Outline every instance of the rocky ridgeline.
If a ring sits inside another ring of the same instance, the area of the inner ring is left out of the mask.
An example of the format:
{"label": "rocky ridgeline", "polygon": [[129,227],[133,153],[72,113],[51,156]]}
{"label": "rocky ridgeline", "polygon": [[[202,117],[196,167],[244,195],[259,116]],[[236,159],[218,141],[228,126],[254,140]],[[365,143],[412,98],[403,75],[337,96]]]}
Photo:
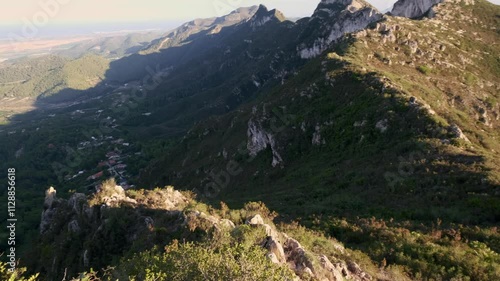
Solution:
{"label": "rocky ridgeline", "polygon": [[[261,216],[258,214],[246,220],[246,223],[254,227],[260,227],[264,229],[267,236],[263,242],[262,246],[268,250],[267,256],[273,263],[280,264],[285,264],[291,268],[298,276],[308,280],[312,277],[314,280],[329,281],[353,280],[366,281],[374,279],[370,275],[362,270],[359,265],[354,262],[335,259],[333,264],[327,256],[320,254],[318,255],[309,251],[302,246],[300,242],[290,237],[285,233],[277,231],[274,226],[265,223]],[[341,254],[345,254],[345,248],[341,245],[336,243],[335,247]]]}
{"label": "rocky ridgeline", "polygon": [[282,12],[278,11],[279,10],[274,9],[270,11],[264,5],[260,5],[259,8],[255,14],[249,21],[251,27],[255,29],[256,28],[262,26],[271,21],[276,21],[281,22],[285,20],[286,19]]}
{"label": "rocky ridgeline", "polygon": [[240,8],[225,16],[203,19],[198,19],[188,22],[169,32],[160,38],[153,41],[140,52],[143,54],[148,54],[161,51],[167,48],[184,44],[187,39],[200,33],[206,32],[208,34],[214,34],[220,32],[225,27],[232,26],[251,19],[259,8],[258,6],[251,6],[253,7]]}
{"label": "rocky ridgeline", "polygon": [[[77,193],[72,195],[68,200],[57,198],[55,189],[51,187],[46,191],[46,195],[40,228],[43,242],[51,245],[53,251],[62,246],[60,241],[83,245],[79,250],[80,270],[86,270],[93,265],[91,261],[99,254],[94,249],[83,246],[92,243],[100,244],[96,239],[113,240],[105,233],[111,219],[109,210],[123,208],[134,214],[133,220],[121,218],[125,224],[126,245],[133,245],[136,240],[150,240],[154,234],[151,230],[157,228],[165,228],[170,233],[181,231],[193,231],[203,225],[206,231],[212,230],[219,231],[232,231],[240,227],[228,219],[222,219],[194,209],[187,209],[190,200],[182,194],[171,187],[153,191],[144,191],[146,195],[133,198],[127,196],[127,192],[119,186],[108,186],[101,188],[89,201],[85,195]],[[372,280],[371,276],[360,268],[357,263],[314,253],[303,247],[300,242],[282,232],[278,231],[272,223],[266,223],[259,213],[246,219],[246,224],[252,227],[264,229],[260,245],[267,250],[267,256],[272,263],[286,265],[296,273],[298,280],[307,280],[311,279],[325,281],[356,280],[363,281]],[[54,275],[61,272],[69,265],[64,262],[71,260],[68,253],[64,251],[55,251],[50,262],[51,267],[46,269]],[[333,241],[334,247],[342,257],[347,255],[344,246]],[[69,237],[85,237],[83,241],[68,241]],[[150,215],[152,209],[161,213],[155,216]],[[169,223],[165,224],[165,215],[170,218]]]}
{"label": "rocky ridgeline", "polygon": [[[355,32],[366,29],[371,24],[387,18],[378,11],[378,10],[368,3],[362,0],[322,0],[309,21],[320,26],[313,32],[313,42],[309,42],[303,43],[298,47],[298,51],[301,58],[306,59],[316,57],[325,51],[334,42],[346,34]],[[471,5],[475,4],[475,0],[399,0],[394,5],[394,9],[388,14],[393,16],[404,17],[412,19],[421,18],[425,16],[432,17],[435,15],[434,7],[440,3],[463,3],[467,5]]]}
{"label": "rocky ridgeline", "polygon": [[[103,255],[120,255],[139,243],[141,247],[153,247],[154,232],[150,232],[160,219],[171,222],[164,227],[167,234],[177,231],[187,223],[186,218],[182,211],[189,201],[185,196],[171,188],[152,191],[145,191],[132,199],[122,187],[109,183],[103,185],[99,191],[90,198],[83,194],[79,193],[72,194],[68,200],[56,197],[56,191],[52,186],[47,190],[40,225],[41,243],[47,250],[49,260],[39,257],[43,262],[42,266],[47,273],[48,278],[55,279],[59,278],[64,271],[68,269],[68,274],[75,275],[91,268],[101,268]],[[105,249],[110,245],[110,241],[114,241],[114,249]]]}
{"label": "rocky ridgeline", "polygon": [[[486,45],[490,44],[480,37],[481,30],[490,30],[496,28],[485,23],[468,9],[464,9],[457,4],[474,5],[475,1],[462,1],[458,0],[440,1],[438,5],[424,1],[406,1],[402,0],[397,2],[394,9],[401,11],[402,7],[409,9],[413,7],[423,7],[418,13],[402,12],[397,14],[411,18],[420,17],[428,14],[428,10],[432,9],[433,18],[422,18],[428,30],[417,25],[415,21],[410,19],[394,17],[387,17],[384,21],[377,23],[375,28],[362,30],[352,35],[370,50],[365,61],[368,65],[374,65],[381,62],[392,68],[403,67],[410,69],[418,69],[425,74],[430,74],[427,79],[438,89],[444,93],[453,91],[453,95],[448,99],[448,103],[451,108],[457,108],[469,114],[473,120],[477,120],[488,128],[495,128],[499,126],[500,116],[500,108],[498,104],[485,102],[491,94],[500,91],[499,84],[489,78],[476,71],[484,67],[480,65],[484,53],[480,51],[471,51],[466,54],[462,49],[463,42],[471,41],[478,45]],[[442,114],[438,109],[434,109],[421,98],[418,103],[411,105],[425,109],[429,115]],[[453,135],[468,142],[469,140],[458,126],[454,125],[447,129]],[[477,28],[474,32],[467,32],[456,27],[460,23],[467,23]],[[440,77],[442,73],[454,73],[459,79],[450,80]],[[467,81],[464,76],[472,80]],[[424,2],[429,5],[422,6]]]}
{"label": "rocky ridgeline", "polygon": [[170,188],[165,189],[154,193],[148,192],[149,196],[136,200],[127,196],[125,190],[120,186],[103,186],[94,196],[89,202],[86,195],[79,193],[73,194],[68,200],[57,198],[55,189],[51,186],[46,192],[46,196],[44,204],[44,209],[41,216],[40,233],[43,234],[57,230],[52,227],[57,224],[55,220],[64,217],[65,221],[69,221],[68,225],[70,232],[77,232],[81,229],[80,224],[92,223],[93,220],[97,219],[96,214],[102,214],[107,209],[125,206],[133,208],[143,207],[170,212],[176,212],[186,205],[188,201],[181,193]]}
{"label": "rocky ridgeline", "polygon": [[394,16],[404,17],[411,18],[416,18],[421,17],[429,13],[432,7],[437,4],[442,2],[444,0],[400,0],[395,3],[393,9],[390,13]]}
{"label": "rocky ridgeline", "polygon": [[433,8],[437,4],[445,2],[452,3],[463,3],[467,5],[471,5],[475,4],[475,0],[398,0],[394,5],[393,9],[390,14],[394,16],[404,17],[409,18],[419,18],[424,16],[428,16],[430,17],[434,16],[435,12]]}

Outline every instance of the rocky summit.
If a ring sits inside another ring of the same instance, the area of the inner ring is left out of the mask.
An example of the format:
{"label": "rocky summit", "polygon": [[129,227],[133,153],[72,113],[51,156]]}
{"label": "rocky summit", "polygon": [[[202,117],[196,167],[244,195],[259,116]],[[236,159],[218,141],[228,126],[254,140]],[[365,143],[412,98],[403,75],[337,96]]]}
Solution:
{"label": "rocky summit", "polygon": [[393,16],[397,16],[411,18],[418,18],[424,16],[430,12],[432,7],[437,4],[443,2],[443,0],[400,0],[395,3],[391,13]]}
{"label": "rocky summit", "polygon": [[416,18],[420,18],[424,16],[433,16],[434,12],[432,8],[436,5],[440,3],[446,2],[459,4],[460,3],[467,5],[471,5],[475,4],[475,0],[400,0],[395,3],[390,15],[409,18],[415,19]]}
{"label": "rocky summit", "polygon": [[285,17],[282,12],[279,11],[275,9],[270,11],[264,5],[260,5],[259,8],[252,18],[249,20],[250,24],[253,28],[259,27],[265,25],[267,22],[272,21],[276,21],[280,22],[285,20]]}
{"label": "rocky summit", "polygon": [[299,47],[299,53],[301,57],[305,59],[315,57],[319,55],[329,47],[331,43],[338,39],[346,33],[349,33],[364,29],[370,24],[379,20],[382,18],[382,14],[377,11],[373,6],[362,0],[323,0],[319,5],[310,19],[311,25],[315,27],[307,43],[303,42]]}

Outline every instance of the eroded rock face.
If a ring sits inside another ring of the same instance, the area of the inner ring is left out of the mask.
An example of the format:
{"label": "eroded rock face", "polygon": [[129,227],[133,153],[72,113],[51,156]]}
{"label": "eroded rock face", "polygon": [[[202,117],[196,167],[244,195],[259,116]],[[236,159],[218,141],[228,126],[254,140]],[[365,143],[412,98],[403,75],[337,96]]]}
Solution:
{"label": "eroded rock face", "polygon": [[328,258],[324,255],[321,255],[323,256],[320,256],[320,263],[323,269],[324,269],[328,272],[327,275],[328,280],[336,280],[334,281],[340,280],[344,280],[344,276],[342,276],[348,272],[343,268],[337,265],[333,265]]}
{"label": "eroded rock face", "polygon": [[317,21],[320,26],[317,33],[312,35],[316,37],[312,43],[299,46],[299,55],[305,59],[316,57],[326,50],[330,44],[344,35],[344,34],[359,31],[365,28],[370,24],[383,18],[383,15],[375,8],[363,0],[323,0],[320,4],[311,18],[311,21]]}
{"label": "eroded rock face", "polygon": [[392,11],[391,12],[392,15],[395,16],[410,18],[418,18],[423,16],[427,14],[432,8],[435,5],[443,2],[445,0],[400,0],[395,3]]}
{"label": "eroded rock face", "polygon": [[40,233],[43,234],[49,230],[51,226],[53,218],[54,218],[56,205],[57,204],[54,203],[58,201],[56,197],[56,190],[52,187],[51,187],[46,191],[46,195],[44,203],[44,208],[41,215],[40,228]]}
{"label": "eroded rock face", "polygon": [[268,132],[263,128],[261,123],[252,119],[248,123],[248,128],[247,133],[248,139],[247,146],[250,156],[255,157],[260,152],[270,147],[273,155],[272,166],[275,167],[283,163],[283,160],[277,149],[276,141],[274,135]]}
{"label": "eroded rock face", "polygon": [[284,263],[286,262],[286,258],[285,253],[283,247],[277,238],[272,236],[268,236],[265,246],[269,253],[276,257],[277,263]]}
{"label": "eroded rock face", "polygon": [[[340,260],[336,260],[332,263],[327,256],[323,255],[317,256],[303,247],[300,242],[291,237],[286,234],[275,229],[270,225],[265,223],[261,215],[257,214],[246,219],[246,224],[256,227],[262,227],[266,229],[266,237],[261,246],[267,250],[267,258],[272,262],[278,264],[286,264],[300,278],[296,280],[309,280],[313,278],[312,280],[331,281],[355,280],[360,281],[368,281],[373,279],[370,275],[361,269],[359,265],[352,261],[347,262]],[[339,244],[334,246],[341,254],[345,254],[345,250],[343,246]]]}
{"label": "eroded rock face", "polygon": [[454,137],[458,139],[461,139],[467,142],[471,142],[470,141],[467,137],[463,132],[459,126],[455,124],[454,124],[449,127],[449,130],[452,135],[453,134]]}
{"label": "eroded rock face", "polygon": [[45,196],[44,207],[48,208],[52,207],[52,205],[55,199],[56,199],[56,195],[57,191],[53,188],[55,187],[50,187],[50,188],[46,190]]}

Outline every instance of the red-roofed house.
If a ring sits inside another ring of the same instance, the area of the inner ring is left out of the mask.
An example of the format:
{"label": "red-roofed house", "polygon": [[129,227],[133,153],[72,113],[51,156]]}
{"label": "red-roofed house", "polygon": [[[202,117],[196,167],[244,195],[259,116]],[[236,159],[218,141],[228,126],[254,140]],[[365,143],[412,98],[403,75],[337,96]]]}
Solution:
{"label": "red-roofed house", "polygon": [[99,178],[103,176],[103,175],[104,174],[102,170],[101,172],[99,172],[93,175],[88,177],[87,180],[94,180]]}

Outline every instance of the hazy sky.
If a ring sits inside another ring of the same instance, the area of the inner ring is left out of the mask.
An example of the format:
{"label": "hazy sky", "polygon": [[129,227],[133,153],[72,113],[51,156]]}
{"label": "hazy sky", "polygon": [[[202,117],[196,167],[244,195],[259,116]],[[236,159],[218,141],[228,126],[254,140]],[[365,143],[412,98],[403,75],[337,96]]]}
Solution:
{"label": "hazy sky", "polygon": [[[150,20],[154,21],[163,20],[188,20],[200,17],[208,17],[222,15],[238,7],[247,6],[263,3],[269,8],[277,8],[290,17],[305,16],[311,15],[320,0],[186,0],[182,1],[164,0],[15,0],[0,0],[2,2],[0,13],[0,24],[23,24],[27,20],[35,23],[50,24],[74,22],[75,23],[88,22],[145,21]],[[368,0],[380,10],[390,7],[396,0]],[[500,0],[492,0],[498,4]],[[41,3],[47,3],[43,8]]]}

